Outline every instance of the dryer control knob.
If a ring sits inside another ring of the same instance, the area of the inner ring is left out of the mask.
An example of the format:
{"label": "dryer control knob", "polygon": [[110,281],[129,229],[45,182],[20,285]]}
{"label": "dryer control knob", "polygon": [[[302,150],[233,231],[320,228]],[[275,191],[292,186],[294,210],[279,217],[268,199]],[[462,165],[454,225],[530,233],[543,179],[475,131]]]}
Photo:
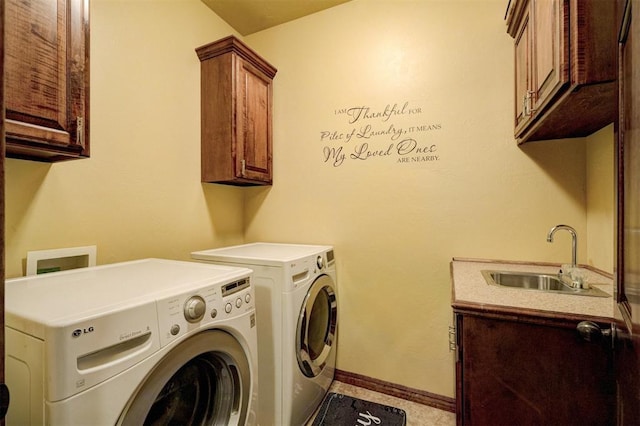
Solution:
{"label": "dryer control knob", "polygon": [[193,296],[186,301],[184,308],[184,315],[187,321],[192,322],[197,322],[203,318],[206,310],[206,304],[204,300],[199,296]]}
{"label": "dryer control knob", "polygon": [[324,261],[322,256],[318,256],[317,259],[317,265],[320,270],[323,269],[324,265]]}

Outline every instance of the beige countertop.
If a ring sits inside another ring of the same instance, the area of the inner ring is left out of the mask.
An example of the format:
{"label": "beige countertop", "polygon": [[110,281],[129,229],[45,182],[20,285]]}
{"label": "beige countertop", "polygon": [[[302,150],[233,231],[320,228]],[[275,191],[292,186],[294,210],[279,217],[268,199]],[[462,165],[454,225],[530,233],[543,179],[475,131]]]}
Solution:
{"label": "beige countertop", "polygon": [[453,307],[467,307],[472,306],[482,310],[489,309],[512,308],[541,313],[546,312],[556,314],[570,314],[608,318],[613,318],[615,308],[613,282],[611,278],[591,270],[587,272],[588,284],[601,289],[613,297],[596,297],[556,293],[505,287],[487,284],[481,272],[483,270],[495,270],[546,273],[557,274],[560,265],[529,263],[524,263],[454,258],[451,264],[452,283],[453,287],[452,302]]}

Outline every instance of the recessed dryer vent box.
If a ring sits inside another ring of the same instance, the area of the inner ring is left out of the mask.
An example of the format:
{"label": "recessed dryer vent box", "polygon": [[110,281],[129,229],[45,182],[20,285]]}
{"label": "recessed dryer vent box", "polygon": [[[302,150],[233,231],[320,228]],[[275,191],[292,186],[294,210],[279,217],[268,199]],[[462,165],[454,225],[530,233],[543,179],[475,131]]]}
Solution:
{"label": "recessed dryer vent box", "polygon": [[34,251],[27,252],[27,262],[26,275],[35,275],[44,273],[55,272],[91,266],[96,266],[96,246],[79,247]]}

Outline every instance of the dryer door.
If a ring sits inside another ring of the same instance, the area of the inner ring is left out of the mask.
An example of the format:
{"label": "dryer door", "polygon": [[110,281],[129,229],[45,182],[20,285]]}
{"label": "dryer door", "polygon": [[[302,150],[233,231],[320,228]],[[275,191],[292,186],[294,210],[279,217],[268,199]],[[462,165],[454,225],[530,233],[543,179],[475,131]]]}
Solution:
{"label": "dryer door", "polygon": [[307,377],[314,377],[319,375],[324,368],[331,351],[336,343],[335,337],[337,322],[337,305],[335,284],[329,275],[321,275],[313,283],[304,300],[298,320],[296,338],[297,359],[300,368]]}
{"label": "dryer door", "polygon": [[211,330],[197,334],[181,343],[167,354],[139,387],[120,417],[118,425],[244,425],[246,420],[250,394],[250,369],[247,357],[239,342],[228,333],[218,330]]}

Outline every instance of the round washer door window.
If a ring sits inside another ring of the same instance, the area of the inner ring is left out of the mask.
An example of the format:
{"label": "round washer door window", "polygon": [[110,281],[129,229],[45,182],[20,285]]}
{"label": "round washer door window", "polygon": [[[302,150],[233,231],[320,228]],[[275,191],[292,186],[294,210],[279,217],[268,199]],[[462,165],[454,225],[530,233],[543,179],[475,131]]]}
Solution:
{"label": "round washer door window", "polygon": [[298,321],[296,343],[298,364],[303,373],[308,377],[314,377],[320,374],[325,366],[335,341],[335,337],[337,322],[337,305],[335,287],[332,279],[327,275],[321,275],[314,281],[303,302]]}
{"label": "round washer door window", "polygon": [[250,369],[248,360],[239,342],[228,333],[218,330],[213,330],[200,333],[186,340],[168,353],[140,386],[119,419],[118,425],[244,425],[247,417],[250,391]]}

